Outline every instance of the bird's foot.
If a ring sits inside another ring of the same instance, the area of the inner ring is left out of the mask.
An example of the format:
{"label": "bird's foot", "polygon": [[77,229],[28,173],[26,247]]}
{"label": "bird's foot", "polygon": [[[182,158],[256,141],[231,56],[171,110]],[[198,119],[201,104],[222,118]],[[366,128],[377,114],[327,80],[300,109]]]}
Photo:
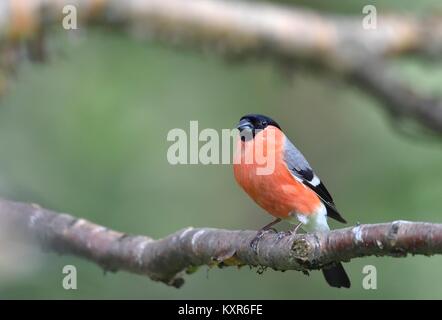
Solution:
{"label": "bird's foot", "polygon": [[258,231],[256,235],[250,243],[250,246],[251,248],[254,252],[256,254],[258,253],[258,249],[259,241],[261,240],[265,233],[271,232],[276,234],[277,230],[273,228],[268,228],[270,229],[262,230]]}
{"label": "bird's foot", "polygon": [[264,232],[258,232],[257,234],[250,243],[250,246],[251,248],[254,252],[256,255],[258,252],[258,245],[260,240],[264,234]]}

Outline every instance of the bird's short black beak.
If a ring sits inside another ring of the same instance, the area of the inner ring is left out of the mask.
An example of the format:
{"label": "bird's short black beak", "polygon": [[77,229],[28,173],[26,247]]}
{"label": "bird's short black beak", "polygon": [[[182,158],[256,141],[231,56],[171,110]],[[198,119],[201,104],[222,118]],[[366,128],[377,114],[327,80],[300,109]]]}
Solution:
{"label": "bird's short black beak", "polygon": [[245,130],[250,130],[250,131],[254,129],[253,125],[246,119],[241,119],[236,128],[241,132]]}

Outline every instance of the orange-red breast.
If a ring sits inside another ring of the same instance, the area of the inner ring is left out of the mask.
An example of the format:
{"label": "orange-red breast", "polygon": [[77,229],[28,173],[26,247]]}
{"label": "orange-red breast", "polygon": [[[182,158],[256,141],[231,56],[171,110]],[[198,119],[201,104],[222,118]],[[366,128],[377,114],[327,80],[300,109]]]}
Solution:
{"label": "orange-red breast", "polygon": [[[337,210],[332,197],[300,151],[289,140],[275,121],[265,115],[251,114],[242,117],[237,127],[240,132],[234,160],[234,175],[239,184],[256,203],[277,219],[261,229],[252,243],[255,248],[262,233],[276,223],[282,220],[297,224],[295,232],[300,225],[305,232],[328,232],[330,229],[327,222],[327,216],[343,223],[347,223]],[[350,281],[341,263],[322,269],[327,283],[334,287],[350,287]]]}

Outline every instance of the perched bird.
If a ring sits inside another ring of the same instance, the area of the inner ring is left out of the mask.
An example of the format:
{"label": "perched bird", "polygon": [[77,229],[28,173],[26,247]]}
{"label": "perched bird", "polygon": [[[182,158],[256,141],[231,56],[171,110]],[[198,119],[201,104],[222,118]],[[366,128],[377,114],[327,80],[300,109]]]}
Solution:
{"label": "perched bird", "polygon": [[[346,222],[338,211],[330,194],[302,154],[285,135],[278,124],[267,116],[256,114],[250,114],[242,117],[237,127],[240,133],[236,148],[233,168],[236,181],[254,201],[276,219],[261,229],[251,244],[255,250],[261,236],[275,224],[283,220],[297,225],[292,232],[296,232],[299,227],[308,232],[328,232],[330,229],[327,222],[327,216],[345,224]],[[341,263],[322,269],[325,278],[329,286],[350,288],[350,281]],[[258,172],[266,165],[256,158],[263,155],[268,164],[273,162],[269,172]]]}

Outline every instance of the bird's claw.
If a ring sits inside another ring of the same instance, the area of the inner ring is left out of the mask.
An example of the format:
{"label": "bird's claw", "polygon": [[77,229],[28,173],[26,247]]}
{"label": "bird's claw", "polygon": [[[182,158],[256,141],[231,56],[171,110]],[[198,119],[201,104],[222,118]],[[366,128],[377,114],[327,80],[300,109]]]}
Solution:
{"label": "bird's claw", "polygon": [[253,239],[250,243],[250,246],[251,248],[254,252],[256,255],[258,252],[258,246],[259,242],[262,237],[264,233],[265,232],[258,232],[258,233]]}
{"label": "bird's claw", "polygon": [[264,235],[266,233],[271,232],[275,233],[277,232],[276,229],[272,228],[268,228],[270,229],[258,231],[257,235],[256,235],[250,243],[250,246],[251,248],[254,252],[256,255],[258,252],[258,248],[259,242]]}

